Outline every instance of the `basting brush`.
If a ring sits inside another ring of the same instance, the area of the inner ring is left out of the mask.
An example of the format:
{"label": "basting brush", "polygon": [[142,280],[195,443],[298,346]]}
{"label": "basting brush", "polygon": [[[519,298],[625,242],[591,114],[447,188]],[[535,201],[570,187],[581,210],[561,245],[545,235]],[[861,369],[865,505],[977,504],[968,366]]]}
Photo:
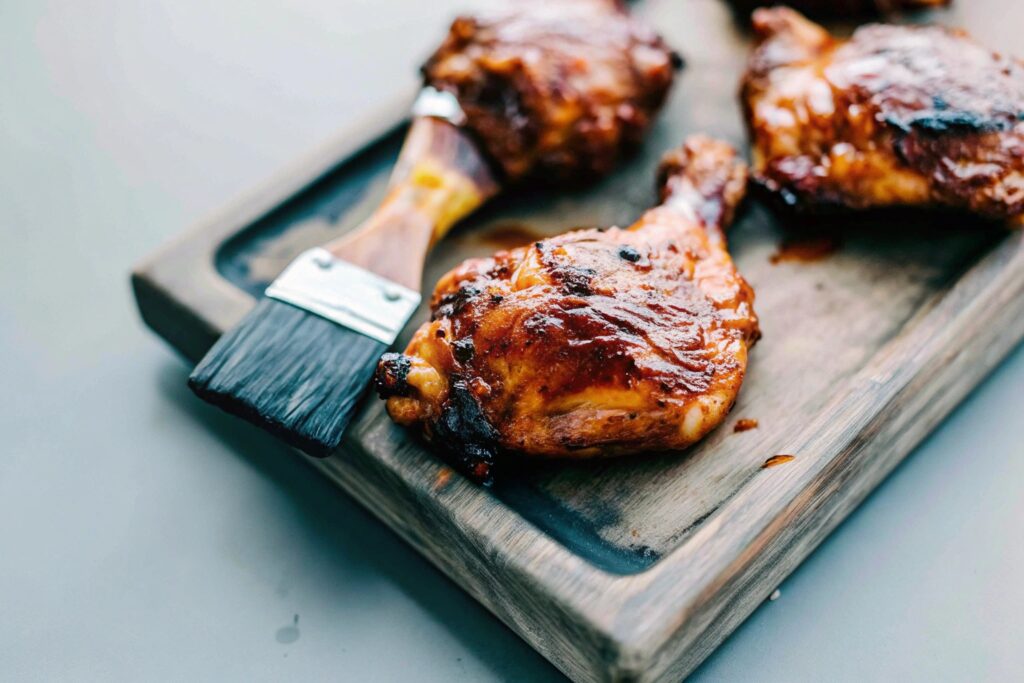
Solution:
{"label": "basting brush", "polygon": [[483,155],[461,126],[464,116],[455,97],[427,86],[413,106],[413,121],[390,179],[386,197],[372,216],[353,232],[326,245],[304,252],[269,286],[259,303],[238,326],[222,335],[189,377],[189,386],[205,400],[262,427],[309,454],[324,458],[336,449],[381,356],[394,341],[421,301],[420,286],[424,262],[429,249],[457,222],[498,192],[499,187]]}

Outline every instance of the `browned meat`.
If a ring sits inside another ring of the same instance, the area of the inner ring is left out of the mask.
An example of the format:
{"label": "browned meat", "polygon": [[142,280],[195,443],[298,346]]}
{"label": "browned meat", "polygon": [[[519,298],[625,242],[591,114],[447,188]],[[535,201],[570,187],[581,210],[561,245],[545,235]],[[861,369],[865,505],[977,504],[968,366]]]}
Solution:
{"label": "browned meat", "polygon": [[440,280],[432,299],[433,319],[418,330],[404,354],[386,354],[378,367],[377,386],[394,421],[423,429],[424,434],[477,478],[487,480],[498,455],[585,457],[682,448],[695,442],[721,422],[733,404],[746,370],[748,349],[759,335],[751,288],[737,272],[728,253],[723,230],[745,192],[746,169],[729,145],[699,136],[666,157],[659,174],[663,202],[629,228],[581,230],[463,263]]}
{"label": "browned meat", "polygon": [[946,6],[953,0],[792,0],[782,3],[765,0],[729,0],[736,11],[745,17],[757,8],[783,4],[805,13],[822,17],[849,17],[870,14],[889,14],[898,12]]}
{"label": "browned meat", "polygon": [[680,61],[657,34],[634,19],[615,0],[518,0],[499,13],[456,18],[444,43],[422,67],[426,83],[456,95],[467,115],[469,127],[510,181],[532,176],[550,180],[577,180],[608,172],[626,148],[638,142],[665,98]]}
{"label": "browned meat", "polygon": [[860,28],[849,41],[839,40],[790,9],[757,10],[753,21],[760,41],[750,61],[742,92],[753,143],[755,179],[792,205],[807,208],[834,205],[856,208],[901,205],[943,205],[966,209],[991,218],[1019,224],[1024,220],[1024,65],[1018,60],[995,54],[969,39],[965,33],[937,27],[874,25]]}

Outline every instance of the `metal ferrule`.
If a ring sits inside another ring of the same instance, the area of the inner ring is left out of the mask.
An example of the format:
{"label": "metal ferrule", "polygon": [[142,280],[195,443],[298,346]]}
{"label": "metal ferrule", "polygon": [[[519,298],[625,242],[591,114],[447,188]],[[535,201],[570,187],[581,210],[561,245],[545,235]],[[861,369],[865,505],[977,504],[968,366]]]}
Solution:
{"label": "metal ferrule", "polygon": [[325,249],[315,248],[300,254],[266,290],[267,296],[290,304],[389,345],[393,343],[422,300],[419,293],[335,257]]}
{"label": "metal ferrule", "polygon": [[429,117],[443,119],[458,127],[466,123],[466,116],[457,99],[452,93],[439,90],[431,86],[425,86],[420,92],[412,106],[411,112],[414,117]]}

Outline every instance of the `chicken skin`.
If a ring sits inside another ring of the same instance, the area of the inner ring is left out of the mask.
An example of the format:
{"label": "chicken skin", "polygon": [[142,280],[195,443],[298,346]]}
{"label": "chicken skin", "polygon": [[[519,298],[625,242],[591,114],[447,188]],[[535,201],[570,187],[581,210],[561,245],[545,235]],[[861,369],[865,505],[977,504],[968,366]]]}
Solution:
{"label": "chicken skin", "polygon": [[[853,17],[868,14],[886,14],[946,6],[950,4],[951,0],[790,0],[784,4],[807,14],[822,17]],[[746,17],[758,7],[771,6],[779,4],[770,0],[729,0],[733,7],[740,15]]]}
{"label": "chicken skin", "polygon": [[951,206],[1019,227],[1024,219],[1024,63],[983,48],[961,32],[937,27],[873,25],[860,28],[848,42],[833,38],[821,27],[784,7],[754,13],[754,26],[759,38],[741,89],[753,144],[754,180],[793,206],[804,208],[839,206],[857,209],[890,206]]}
{"label": "chicken skin", "polygon": [[457,18],[442,45],[422,68],[426,84],[455,95],[466,115],[466,124],[508,181],[537,178],[546,182],[582,181],[608,172],[626,150],[638,143],[665,99],[681,60],[656,33],[630,16],[618,0],[517,0],[498,12]]}
{"label": "chicken skin", "polygon": [[684,448],[702,438],[725,418],[736,398],[746,370],[748,349],[760,335],[750,287],[737,271],[727,251],[724,231],[745,192],[746,168],[728,144],[696,136],[664,159],[659,172],[662,203],[630,227],[580,230],[464,263],[440,279],[431,301],[432,319],[417,331],[404,353],[386,353],[378,367],[376,385],[391,417],[401,425],[414,426],[476,480],[489,482],[499,458],[526,456],[578,458]]}

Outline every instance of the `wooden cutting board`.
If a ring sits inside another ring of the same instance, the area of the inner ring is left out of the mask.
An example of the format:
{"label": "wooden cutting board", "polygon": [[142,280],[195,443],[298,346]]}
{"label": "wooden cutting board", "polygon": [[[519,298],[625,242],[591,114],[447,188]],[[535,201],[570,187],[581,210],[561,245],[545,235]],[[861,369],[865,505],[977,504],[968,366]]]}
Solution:
{"label": "wooden cutting board", "polygon": [[[338,455],[312,463],[358,499],[574,680],[678,680],[704,659],[1024,336],[1024,246],[1021,233],[1008,233],[949,212],[862,215],[818,220],[803,227],[753,201],[731,232],[731,251],[754,288],[765,337],[752,352],[750,373],[731,418],[705,441],[683,453],[599,462],[526,467],[487,491],[453,473],[422,444],[387,419],[381,402],[370,396]],[[268,282],[301,250],[335,237],[358,224],[378,201],[402,137],[410,95],[368,124],[352,131],[138,266],[132,278],[143,319],[190,360],[197,360],[221,332],[239,321]],[[649,0],[635,5],[686,56],[688,65],[660,122],[639,154],[599,185],[577,193],[511,192],[456,231],[438,247],[428,266],[427,286],[460,260],[577,226],[628,224],[654,201],[653,176],[659,154],[700,130],[746,145],[735,93],[750,41],[718,1]],[[966,27],[993,47],[1013,48],[1014,28],[1024,25],[1024,4],[963,0],[954,11],[933,13],[929,18]],[[735,430],[741,419],[757,419],[757,429]]]}

